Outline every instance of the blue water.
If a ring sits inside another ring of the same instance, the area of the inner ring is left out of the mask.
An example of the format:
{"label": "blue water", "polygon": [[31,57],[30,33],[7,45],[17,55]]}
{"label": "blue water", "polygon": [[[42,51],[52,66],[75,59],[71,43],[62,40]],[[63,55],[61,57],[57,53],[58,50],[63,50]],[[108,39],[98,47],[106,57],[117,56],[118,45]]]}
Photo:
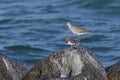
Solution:
{"label": "blue water", "polygon": [[91,51],[95,54],[99,61],[101,61],[104,66],[107,67],[113,64],[119,60],[120,58],[120,4],[120,0],[68,0],[16,0],[0,0],[0,54],[4,55],[15,61],[24,62],[29,70],[35,64],[41,60],[45,58],[54,52],[54,51],[69,47],[65,42],[64,39],[67,36],[72,37],[77,39],[77,36],[73,35],[65,25],[67,21],[71,21],[74,25],[82,26],[84,28],[92,31],[92,33],[85,35],[81,36],[81,42],[80,44],[85,47]]}

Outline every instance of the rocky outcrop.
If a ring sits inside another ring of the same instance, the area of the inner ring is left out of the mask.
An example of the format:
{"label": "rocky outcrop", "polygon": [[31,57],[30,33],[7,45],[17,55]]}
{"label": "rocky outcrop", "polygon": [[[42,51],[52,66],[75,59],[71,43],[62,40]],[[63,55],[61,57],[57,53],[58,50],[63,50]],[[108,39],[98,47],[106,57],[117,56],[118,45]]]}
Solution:
{"label": "rocky outcrop", "polygon": [[17,62],[12,61],[7,58],[4,56],[0,55],[0,80],[22,80],[23,76],[27,73],[27,71],[24,65],[24,64]]}
{"label": "rocky outcrop", "polygon": [[67,80],[107,80],[106,75],[106,73],[102,65],[101,64],[90,51],[86,50],[84,47],[80,46],[77,46],[73,48],[69,48],[57,51],[52,54],[47,58],[41,61],[32,68],[26,75],[23,79],[24,80],[64,80],[62,79]]}
{"label": "rocky outcrop", "polygon": [[115,64],[107,68],[106,71],[108,76],[108,80],[120,80],[120,61]]}

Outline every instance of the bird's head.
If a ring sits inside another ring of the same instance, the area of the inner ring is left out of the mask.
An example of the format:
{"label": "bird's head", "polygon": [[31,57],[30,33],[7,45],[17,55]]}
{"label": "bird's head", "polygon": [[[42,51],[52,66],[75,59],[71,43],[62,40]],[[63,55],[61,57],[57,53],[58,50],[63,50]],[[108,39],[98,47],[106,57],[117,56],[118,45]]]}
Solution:
{"label": "bird's head", "polygon": [[68,41],[69,39],[69,37],[65,37],[65,41]]}
{"label": "bird's head", "polygon": [[68,27],[72,25],[71,22],[68,21],[66,24]]}

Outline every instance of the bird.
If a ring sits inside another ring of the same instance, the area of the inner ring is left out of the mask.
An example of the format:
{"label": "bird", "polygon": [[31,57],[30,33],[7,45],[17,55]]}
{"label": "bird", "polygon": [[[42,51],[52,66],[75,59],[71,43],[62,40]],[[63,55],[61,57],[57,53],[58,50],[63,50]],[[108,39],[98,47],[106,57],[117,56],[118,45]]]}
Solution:
{"label": "bird", "polygon": [[66,37],[65,40],[67,44],[71,45],[71,47],[74,45],[76,45],[77,41],[73,39],[71,39],[68,37]]}
{"label": "bird", "polygon": [[78,35],[78,39],[80,42],[80,35],[87,34],[91,32],[90,30],[87,30],[83,28],[77,26],[73,26],[71,22],[68,21],[66,24],[72,33]]}

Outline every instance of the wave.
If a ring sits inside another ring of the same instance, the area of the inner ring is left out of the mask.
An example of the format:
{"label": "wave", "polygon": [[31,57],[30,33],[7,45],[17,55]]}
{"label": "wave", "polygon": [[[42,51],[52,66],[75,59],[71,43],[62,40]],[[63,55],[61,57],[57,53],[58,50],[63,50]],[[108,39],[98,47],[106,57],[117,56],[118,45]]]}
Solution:
{"label": "wave", "polygon": [[9,50],[13,50],[17,51],[15,50],[20,51],[26,51],[24,50],[29,51],[45,51],[45,49],[32,47],[27,45],[14,45],[12,46],[6,46],[5,48]]}

